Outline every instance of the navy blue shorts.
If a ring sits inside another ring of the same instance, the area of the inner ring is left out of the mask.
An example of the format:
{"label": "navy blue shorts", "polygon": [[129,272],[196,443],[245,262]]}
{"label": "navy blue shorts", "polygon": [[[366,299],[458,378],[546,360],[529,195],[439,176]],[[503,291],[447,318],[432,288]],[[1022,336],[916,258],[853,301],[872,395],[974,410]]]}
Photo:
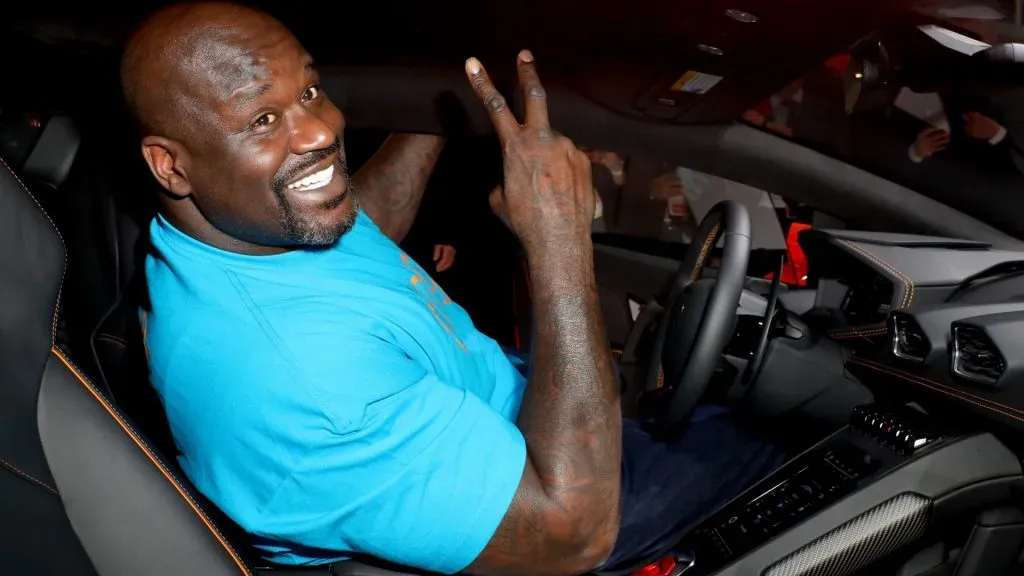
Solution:
{"label": "navy blue shorts", "polygon": [[613,551],[601,571],[625,570],[666,553],[678,541],[679,537],[741,492],[766,476],[783,463],[785,457],[780,450],[755,438],[736,424],[727,409],[716,406],[697,406],[685,435],[678,442],[658,443],[634,421],[623,421],[623,440],[620,532]]}

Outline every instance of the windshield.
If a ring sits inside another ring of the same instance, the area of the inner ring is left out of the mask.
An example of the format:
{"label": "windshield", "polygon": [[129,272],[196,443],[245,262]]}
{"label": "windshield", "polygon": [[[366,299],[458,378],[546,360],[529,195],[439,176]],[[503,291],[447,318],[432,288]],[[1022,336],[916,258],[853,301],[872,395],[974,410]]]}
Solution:
{"label": "windshield", "polygon": [[826,61],[743,113],[741,121],[836,157],[925,194],[1016,236],[1024,236],[1024,63],[1024,40],[1024,32],[1012,1],[983,0],[977,1],[936,0],[922,3],[915,10]]}

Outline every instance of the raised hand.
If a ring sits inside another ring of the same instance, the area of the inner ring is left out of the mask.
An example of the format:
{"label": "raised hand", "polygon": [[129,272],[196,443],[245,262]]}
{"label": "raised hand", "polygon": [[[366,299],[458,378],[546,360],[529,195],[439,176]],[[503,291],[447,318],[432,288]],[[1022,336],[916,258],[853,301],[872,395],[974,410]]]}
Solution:
{"label": "raised hand", "polygon": [[490,205],[520,239],[529,257],[541,257],[551,251],[563,251],[589,241],[594,208],[590,161],[569,139],[555,133],[549,124],[546,95],[537,74],[532,53],[524,50],[518,56],[518,78],[526,100],[524,123],[520,123],[508,108],[505,98],[500,94],[477,59],[471,57],[466,64],[466,72],[475,91],[487,108],[503,149],[504,165],[504,186],[494,191]]}
{"label": "raised hand", "polygon": [[492,208],[520,238],[528,258],[535,331],[529,378],[516,421],[528,448],[526,462],[515,497],[486,548],[465,572],[488,576],[581,574],[590,572],[603,563],[614,547],[619,527],[622,434],[619,389],[614,373],[597,293],[590,236],[595,205],[589,159],[566,138],[556,135],[549,125],[545,94],[534,68],[532,53],[523,51],[518,58],[519,81],[527,99],[524,122],[517,121],[477,60],[467,60],[466,71],[474,88],[489,111],[504,152],[504,184],[491,195]]}

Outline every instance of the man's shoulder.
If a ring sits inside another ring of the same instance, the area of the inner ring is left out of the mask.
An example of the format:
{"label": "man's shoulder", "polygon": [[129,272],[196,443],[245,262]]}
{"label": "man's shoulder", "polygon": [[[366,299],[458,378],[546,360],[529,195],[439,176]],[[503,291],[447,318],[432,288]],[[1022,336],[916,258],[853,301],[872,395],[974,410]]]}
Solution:
{"label": "man's shoulder", "polygon": [[[327,307],[300,300],[282,301],[276,306],[244,301],[244,288],[233,303],[198,302],[184,307],[155,308],[140,313],[153,384],[180,412],[180,417],[193,422],[204,421],[211,425],[219,421],[237,430],[250,430],[268,418],[280,426],[301,425],[293,418],[326,418],[336,430],[349,429],[362,419],[363,404],[352,385],[370,362],[354,364],[345,361],[346,357],[358,356],[358,349],[343,347],[346,336],[333,328],[344,321]],[[260,411],[234,411],[234,406],[289,406],[289,410],[267,414]],[[297,309],[302,313],[289,314],[288,309]]]}

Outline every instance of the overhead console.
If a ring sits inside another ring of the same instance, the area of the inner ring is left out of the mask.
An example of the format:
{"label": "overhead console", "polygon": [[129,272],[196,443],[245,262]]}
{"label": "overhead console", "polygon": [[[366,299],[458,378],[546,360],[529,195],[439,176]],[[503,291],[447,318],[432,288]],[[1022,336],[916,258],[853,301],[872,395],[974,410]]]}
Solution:
{"label": "overhead console", "polygon": [[676,546],[682,576],[724,576],[822,574],[849,574],[924,536],[930,526],[962,511],[967,504],[984,507],[986,501],[999,502],[1024,481],[1018,458],[991,434],[961,431],[910,407],[873,405],[855,409],[849,425],[794,459],[703,522]]}

